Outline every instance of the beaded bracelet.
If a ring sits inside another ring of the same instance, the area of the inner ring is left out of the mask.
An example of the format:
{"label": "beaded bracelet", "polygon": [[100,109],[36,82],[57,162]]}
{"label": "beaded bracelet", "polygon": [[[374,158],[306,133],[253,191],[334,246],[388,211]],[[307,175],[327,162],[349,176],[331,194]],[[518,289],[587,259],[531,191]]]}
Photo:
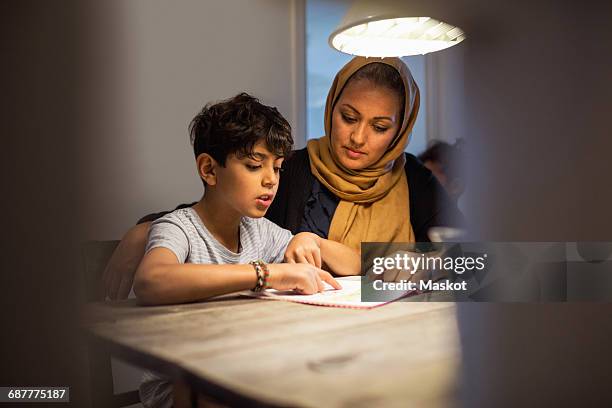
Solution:
{"label": "beaded bracelet", "polygon": [[262,291],[268,287],[269,270],[266,264],[261,260],[255,260],[250,262],[249,262],[254,268],[257,275],[257,281],[255,286],[252,290],[256,292]]}

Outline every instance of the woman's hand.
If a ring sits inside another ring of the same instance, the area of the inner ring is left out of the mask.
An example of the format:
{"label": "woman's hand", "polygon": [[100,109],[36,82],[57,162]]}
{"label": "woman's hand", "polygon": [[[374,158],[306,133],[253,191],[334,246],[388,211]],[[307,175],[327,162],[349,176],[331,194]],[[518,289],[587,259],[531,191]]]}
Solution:
{"label": "woman's hand", "polygon": [[279,290],[294,290],[302,294],[313,294],[325,290],[324,281],[336,289],[342,289],[341,285],[327,272],[310,264],[304,263],[286,264],[268,264],[268,268],[270,273],[268,283],[271,288]]}
{"label": "woman's hand", "polygon": [[150,223],[144,223],[132,227],[124,236],[115,250],[106,267],[103,276],[103,280],[106,294],[110,299],[115,300],[126,299],[131,291],[135,273],[138,266],[144,255]]}
{"label": "woman's hand", "polygon": [[321,238],[315,234],[308,232],[303,232],[295,235],[288,245],[284,257],[285,262],[290,263],[306,263],[314,266],[320,269],[322,267],[321,252],[320,245],[321,247]]}

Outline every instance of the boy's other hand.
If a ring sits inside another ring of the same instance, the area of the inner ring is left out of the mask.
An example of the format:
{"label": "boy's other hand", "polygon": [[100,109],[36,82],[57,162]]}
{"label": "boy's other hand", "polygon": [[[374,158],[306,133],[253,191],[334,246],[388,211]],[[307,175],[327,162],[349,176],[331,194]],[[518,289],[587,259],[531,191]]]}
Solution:
{"label": "boy's other hand", "polygon": [[103,280],[106,296],[113,300],[119,300],[127,298],[131,290],[136,270],[143,257],[150,223],[144,223],[132,227],[124,236],[111,257],[105,269],[103,276]]}
{"label": "boy's other hand", "polygon": [[321,238],[315,234],[307,232],[303,232],[295,235],[288,245],[284,257],[285,262],[290,263],[306,263],[314,266],[320,269],[322,265],[320,245],[321,243]]}
{"label": "boy's other hand", "polygon": [[327,272],[319,268],[307,263],[299,263],[291,264],[287,263],[285,264],[269,264],[268,266],[270,273],[269,284],[273,289],[282,290],[294,290],[302,294],[313,294],[325,290],[324,281],[336,289],[342,289],[341,285]]}

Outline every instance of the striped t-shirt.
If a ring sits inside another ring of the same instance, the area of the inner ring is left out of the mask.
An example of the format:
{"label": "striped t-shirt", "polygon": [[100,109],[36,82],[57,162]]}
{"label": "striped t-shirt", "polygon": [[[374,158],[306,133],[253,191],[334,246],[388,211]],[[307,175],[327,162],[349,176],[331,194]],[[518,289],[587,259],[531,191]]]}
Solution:
{"label": "striped t-shirt", "polygon": [[[160,218],[152,223],[149,232],[149,237],[145,253],[155,248],[162,247],[171,250],[176,256],[179,263],[214,264],[246,264],[251,261],[260,259],[267,263],[279,263],[283,261],[284,253],[289,242],[293,237],[291,232],[278,226],[265,218],[254,218],[242,217],[240,224],[240,245],[238,253],[234,253],[219,243],[217,239],[210,233],[193,208],[189,207],[176,210]],[[172,407],[172,388],[171,383],[168,379],[147,370],[144,375],[140,387],[140,398],[145,407],[159,407],[168,408]]]}

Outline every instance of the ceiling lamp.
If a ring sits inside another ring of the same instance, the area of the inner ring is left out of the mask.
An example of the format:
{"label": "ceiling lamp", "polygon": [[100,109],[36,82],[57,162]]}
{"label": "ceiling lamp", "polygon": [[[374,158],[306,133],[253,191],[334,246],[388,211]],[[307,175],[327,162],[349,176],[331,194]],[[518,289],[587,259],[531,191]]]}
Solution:
{"label": "ceiling lamp", "polygon": [[460,28],[430,17],[416,17],[410,9],[410,2],[374,1],[355,1],[349,9],[342,22],[329,38],[329,43],[332,48],[347,54],[371,57],[395,57],[425,54],[445,49],[457,44],[465,39],[465,33]]}

